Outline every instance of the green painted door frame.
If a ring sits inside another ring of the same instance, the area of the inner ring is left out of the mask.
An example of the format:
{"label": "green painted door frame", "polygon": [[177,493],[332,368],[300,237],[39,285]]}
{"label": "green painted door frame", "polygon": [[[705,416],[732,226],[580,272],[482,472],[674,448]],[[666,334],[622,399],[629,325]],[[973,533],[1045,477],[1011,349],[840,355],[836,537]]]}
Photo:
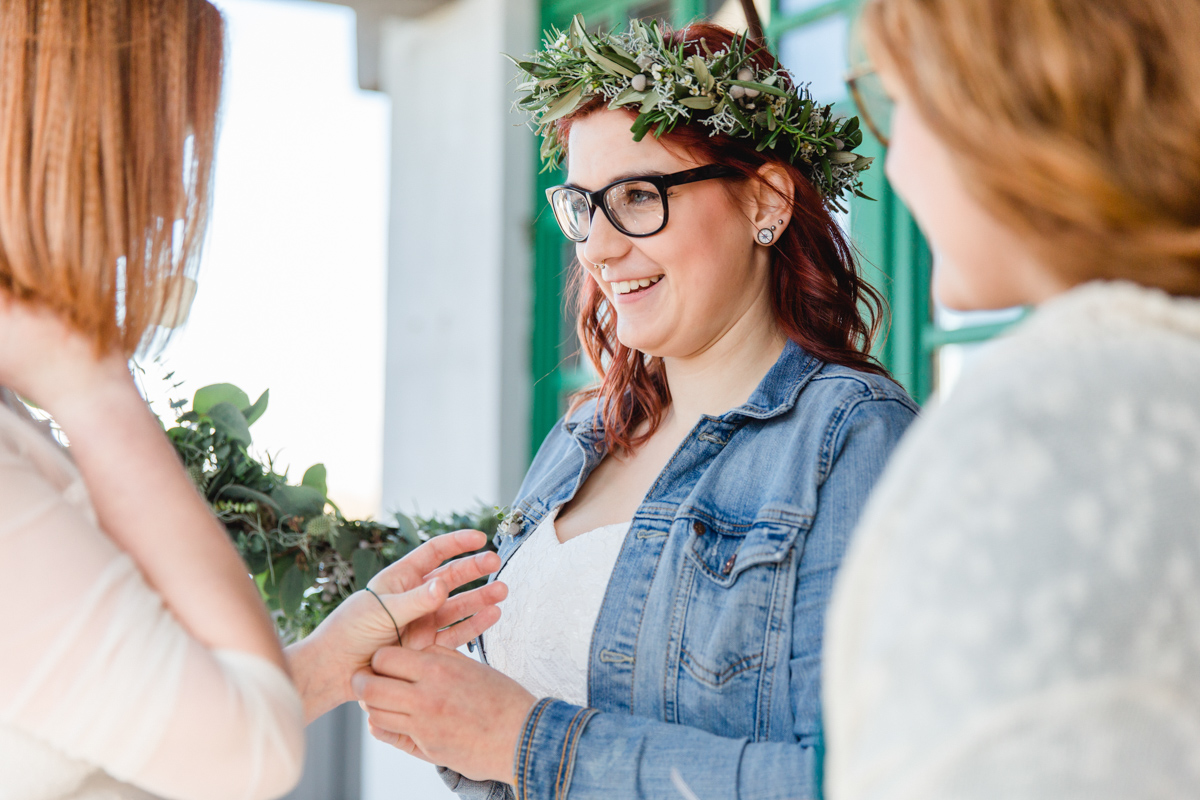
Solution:
{"label": "green painted door frame", "polygon": [[[976,340],[987,337],[970,333],[938,331],[932,324],[929,291],[931,252],[912,219],[887,182],[882,166],[882,147],[868,134],[862,152],[880,157],[876,167],[864,174],[866,193],[878,199],[876,203],[855,198],[851,206],[851,230],[871,282],[881,290],[891,309],[890,330],[877,345],[877,356],[918,401],[926,400],[934,387],[933,358],[936,348],[952,339]],[[574,250],[560,233],[544,199],[545,188],[563,181],[561,170],[539,174],[536,184],[534,238],[532,357],[531,457],[562,412],[565,396],[586,383],[590,374],[579,365],[571,322],[565,316],[564,286]],[[609,28],[624,24],[631,13],[667,16],[678,26],[704,15],[709,7],[704,0],[542,0],[541,29],[566,27],[574,13],[583,13],[590,26]],[[830,0],[826,2],[798,2],[803,9],[793,14],[783,14],[781,0],[772,0],[772,12],[765,32],[776,54],[785,35],[839,14],[852,20],[862,0]],[[848,100],[838,104],[844,113],[856,113]]]}

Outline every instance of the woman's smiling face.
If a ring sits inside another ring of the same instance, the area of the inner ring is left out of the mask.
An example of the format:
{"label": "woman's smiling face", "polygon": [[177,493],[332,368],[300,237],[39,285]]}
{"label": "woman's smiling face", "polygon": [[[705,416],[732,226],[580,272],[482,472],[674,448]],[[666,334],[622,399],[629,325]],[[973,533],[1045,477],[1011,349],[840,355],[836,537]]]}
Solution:
{"label": "woman's smiling face", "polygon": [[[757,228],[727,179],[715,179],[674,187],[668,191],[669,222],[661,232],[648,237],[628,237],[615,229],[601,210],[594,212],[588,240],[577,244],[577,256],[617,313],[617,338],[627,347],[658,357],[685,358],[703,353],[747,314],[770,313],[768,285],[770,261],[767,250],[754,242]],[[670,174],[702,165],[683,153],[665,146],[649,134],[640,142],[632,141],[629,113],[602,109],[572,123],[569,139],[568,184],[593,192],[619,179],[635,176]],[[607,264],[603,276],[599,264]]]}

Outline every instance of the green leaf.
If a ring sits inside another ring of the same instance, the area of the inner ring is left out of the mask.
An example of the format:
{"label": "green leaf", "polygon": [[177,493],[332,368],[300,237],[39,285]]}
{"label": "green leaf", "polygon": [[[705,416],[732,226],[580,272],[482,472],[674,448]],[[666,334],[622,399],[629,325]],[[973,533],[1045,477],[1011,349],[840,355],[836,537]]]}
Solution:
{"label": "green leaf", "polygon": [[229,500],[255,502],[271,510],[278,516],[282,516],[282,510],[275,500],[262,492],[237,484],[229,484],[219,490],[213,500]]}
{"label": "green leaf", "polygon": [[243,552],[242,555],[250,574],[257,576],[265,572],[268,567],[269,554],[265,550],[257,551]]}
{"label": "green leaf", "polygon": [[653,116],[648,114],[640,114],[635,120],[631,130],[634,141],[641,141],[644,137],[649,128],[653,126],[654,122]]}
{"label": "green leaf", "polygon": [[222,383],[203,387],[195,393],[192,403],[193,411],[201,415],[208,415],[211,408],[219,403],[230,403],[239,411],[250,409],[250,402],[246,393],[234,385]]}
{"label": "green leaf", "polygon": [[307,587],[304,574],[294,561],[284,574],[279,583],[280,608],[287,617],[295,616],[303,599],[304,591]]}
{"label": "green leaf", "polygon": [[798,121],[796,127],[801,131],[805,130],[813,110],[813,103],[807,100],[804,104],[804,108]]}
{"label": "green leaf", "polygon": [[711,91],[712,87],[715,82],[712,76],[709,72],[703,59],[697,55],[692,55],[688,61],[689,65],[702,85],[705,91]]}
{"label": "green leaf", "polygon": [[519,68],[539,79],[544,78],[552,74],[548,68],[542,65],[533,62],[525,61],[519,61],[513,60],[513,63]]}
{"label": "green leaf", "polygon": [[365,588],[370,579],[382,569],[382,564],[378,556],[373,550],[366,548],[361,548],[354,551],[351,560],[354,572],[356,590],[361,590]]}
{"label": "green leaf", "polygon": [[312,466],[305,472],[301,482],[302,486],[310,487],[321,492],[322,496],[326,497],[328,496],[326,467],[321,462]]}
{"label": "green leaf", "polygon": [[325,494],[308,486],[296,486],[282,485],[275,488],[270,495],[271,499],[277,503],[285,516],[308,517],[323,513],[326,502]]}
{"label": "green leaf", "polygon": [[339,530],[335,540],[334,547],[342,558],[349,561],[358,549],[358,543],[361,539],[351,528],[341,527]]}
{"label": "green leaf", "polygon": [[240,410],[231,403],[227,402],[219,402],[212,406],[207,413],[212,422],[214,428],[231,440],[247,445],[253,441],[245,418]]}
{"label": "green leaf", "polygon": [[570,36],[577,42],[581,43],[589,38],[586,32],[584,19],[582,14],[575,14],[570,25],[569,30]]}
{"label": "green leaf", "polygon": [[654,110],[658,104],[662,99],[661,95],[653,89],[649,91],[639,110],[639,114],[646,114]]}
{"label": "green leaf", "polygon": [[715,106],[715,102],[709,96],[695,96],[682,98],[679,103],[690,108],[701,110],[706,110],[711,109]]}
{"label": "green leaf", "polygon": [[269,399],[269,389],[264,391],[256,401],[244,413],[247,425],[252,425],[260,418],[267,408]]}
{"label": "green leaf", "polygon": [[638,92],[632,87],[628,87],[613,98],[608,107],[614,109],[626,104],[640,103],[644,101],[646,97],[646,92]]}
{"label": "green leaf", "polygon": [[638,74],[635,64],[633,69],[603,54],[594,46],[589,37],[582,41],[583,48],[590,59],[602,68],[611,73],[631,78]]}
{"label": "green leaf", "polygon": [[418,526],[407,516],[401,513],[396,513],[395,518],[398,531],[398,535],[405,540],[415,544],[419,543],[418,534]]}
{"label": "green leaf", "polygon": [[754,89],[766,94],[769,94],[781,97],[787,97],[787,93],[781,89],[761,83],[749,81],[729,80],[728,83],[750,89]]}
{"label": "green leaf", "polygon": [[580,84],[550,106],[542,116],[538,118],[538,125],[546,125],[570,114],[580,105],[584,98],[583,84]]}
{"label": "green leaf", "polygon": [[636,60],[633,55],[615,43],[609,41],[608,45],[615,55],[618,56],[628,62],[636,68]]}

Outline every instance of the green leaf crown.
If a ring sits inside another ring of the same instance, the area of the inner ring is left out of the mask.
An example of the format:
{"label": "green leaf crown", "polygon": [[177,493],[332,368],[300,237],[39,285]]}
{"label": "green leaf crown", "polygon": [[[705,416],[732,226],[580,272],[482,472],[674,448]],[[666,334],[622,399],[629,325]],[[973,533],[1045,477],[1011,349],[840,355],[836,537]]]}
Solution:
{"label": "green leaf crown", "polygon": [[754,141],[758,151],[768,150],[803,170],[830,206],[843,210],[840,200],[846,192],[862,196],[860,174],[874,159],[854,153],[863,137],[857,117],[834,117],[832,106],[815,104],[806,84],[797,84],[782,67],[763,72],[751,58],[761,48],[743,35],[736,35],[729,46],[713,52],[702,38],[699,44],[705,55],[686,55],[684,43],[670,42],[657,22],[632,21],[628,32],[588,35],[582,16],[576,14],[567,32],[550,28],[541,51],[514,62],[524,75],[518,90],[528,93],[515,104],[531,114],[531,126],[543,139],[541,154],[547,169],[560,165],[566,153],[555,122],[568,116],[596,96],[603,96],[611,109],[636,107],[638,114],[630,131],[638,142],[650,131],[660,138],[681,123],[699,122],[710,129],[710,135],[722,134]]}

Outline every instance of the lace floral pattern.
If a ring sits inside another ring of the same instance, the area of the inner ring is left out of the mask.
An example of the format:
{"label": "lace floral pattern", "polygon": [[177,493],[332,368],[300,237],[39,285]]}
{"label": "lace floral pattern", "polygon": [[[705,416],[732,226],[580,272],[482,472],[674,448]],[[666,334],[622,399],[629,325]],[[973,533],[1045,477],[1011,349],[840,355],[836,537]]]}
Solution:
{"label": "lace floral pattern", "polygon": [[1084,798],[1195,797],[1200,781],[1200,493],[1200,304],[1127,284],[1092,284],[1050,302],[967,373],[951,398],[916,424],[884,475],[848,555],[831,609],[825,661],[829,797],[839,800],[882,799]]}
{"label": "lace floral pattern", "polygon": [[500,577],[509,587],[509,595],[501,605],[502,619],[483,635],[489,663],[539,697],[554,697],[579,706],[587,706],[588,661],[592,634],[612,571],[631,523],[615,523],[559,543],[554,524],[556,513],[550,513],[506,563]]}

